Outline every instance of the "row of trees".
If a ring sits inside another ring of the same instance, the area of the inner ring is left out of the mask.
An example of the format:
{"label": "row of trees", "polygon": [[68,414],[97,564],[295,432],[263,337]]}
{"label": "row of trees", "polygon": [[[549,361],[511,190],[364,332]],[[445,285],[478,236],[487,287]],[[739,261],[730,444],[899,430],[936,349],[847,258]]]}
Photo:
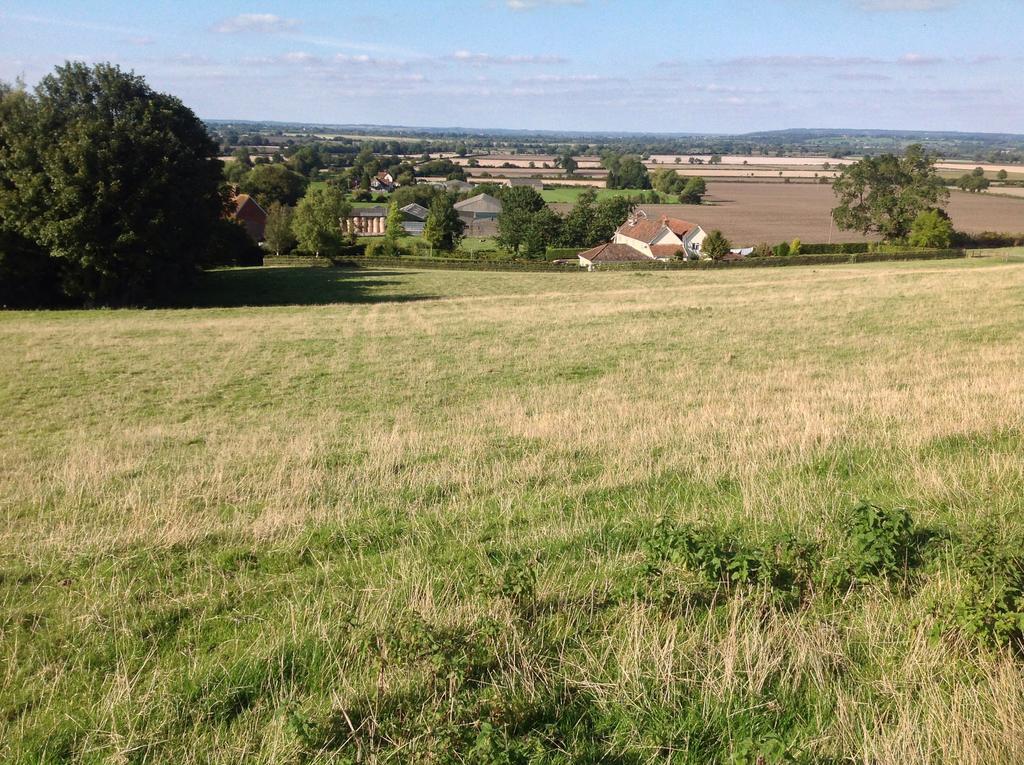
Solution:
{"label": "row of trees", "polygon": [[560,216],[549,207],[538,192],[528,187],[513,187],[506,190],[502,196],[503,209],[498,219],[498,243],[513,255],[535,258],[544,257],[549,246],[589,248],[610,239],[616,230],[627,218],[635,206],[634,201],[626,197],[609,197],[599,200],[594,189],[588,189],[581,193],[576,203],[566,216]]}
{"label": "row of trees", "polygon": [[[301,251],[317,256],[335,256],[346,246],[354,243],[355,236],[344,232],[343,223],[351,214],[352,206],[336,186],[324,185],[312,188],[294,207],[277,202],[270,204],[265,231],[265,241],[268,248],[279,255],[298,247]],[[429,211],[424,230],[424,237],[435,249],[451,251],[457,248],[463,238],[465,226],[454,207],[454,196],[446,193],[436,193],[426,200]],[[378,254],[390,255],[399,253],[399,240],[405,235],[401,207],[410,203],[396,197],[392,201],[387,218],[384,240]]]}

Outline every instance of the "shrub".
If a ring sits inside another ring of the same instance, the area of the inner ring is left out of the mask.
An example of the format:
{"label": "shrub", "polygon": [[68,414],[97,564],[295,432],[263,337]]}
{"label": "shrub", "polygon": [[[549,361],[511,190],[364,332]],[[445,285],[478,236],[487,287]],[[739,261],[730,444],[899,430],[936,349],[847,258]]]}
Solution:
{"label": "shrub", "polygon": [[775,246],[774,251],[775,256],[780,257],[784,257],[790,255],[790,246],[787,242],[783,242]]}
{"label": "shrub", "polygon": [[802,246],[801,242],[799,238],[795,238],[790,245],[789,254],[794,256],[802,254]]}
{"label": "shrub", "polygon": [[950,245],[954,233],[952,224],[948,216],[942,210],[934,209],[921,212],[915,219],[912,225],[908,241],[911,246],[930,248],[944,248]]}
{"label": "shrub", "polygon": [[1024,651],[1024,554],[1019,543],[1002,542],[994,526],[986,525],[965,533],[954,549],[954,558],[957,568],[968,575],[969,580],[963,593],[948,609],[947,617],[958,630],[986,645],[1008,647]]}
{"label": "shrub", "polygon": [[263,254],[241,224],[231,220],[224,219],[217,222],[213,228],[207,248],[202,261],[203,267],[230,266],[258,266],[263,264]]}
{"label": "shrub", "polygon": [[752,257],[771,257],[775,255],[773,248],[767,242],[762,242],[756,246],[751,254]]}
{"label": "shrub", "polygon": [[906,569],[910,563],[914,526],[909,510],[897,507],[886,509],[867,503],[862,503],[855,506],[848,515],[846,525],[852,545],[848,553],[849,571],[855,578],[862,579],[873,576],[890,577]]}
{"label": "shrub", "polygon": [[401,257],[409,252],[395,241],[385,238],[381,238],[370,242],[364,246],[364,255],[371,258],[376,257]]}

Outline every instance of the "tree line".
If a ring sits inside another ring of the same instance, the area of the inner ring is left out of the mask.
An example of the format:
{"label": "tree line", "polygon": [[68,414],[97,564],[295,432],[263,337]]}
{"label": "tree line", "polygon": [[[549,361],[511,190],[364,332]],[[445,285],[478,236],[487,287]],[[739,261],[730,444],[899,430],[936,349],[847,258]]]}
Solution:
{"label": "tree line", "polygon": [[31,91],[20,85],[0,84],[0,305],[144,305],[174,301],[191,283],[199,268],[215,258],[235,259],[254,247],[241,227],[225,220],[231,196],[223,183],[217,145],[199,119],[175,97],[153,91],[142,78],[108,64],[69,63],[58,67]]}

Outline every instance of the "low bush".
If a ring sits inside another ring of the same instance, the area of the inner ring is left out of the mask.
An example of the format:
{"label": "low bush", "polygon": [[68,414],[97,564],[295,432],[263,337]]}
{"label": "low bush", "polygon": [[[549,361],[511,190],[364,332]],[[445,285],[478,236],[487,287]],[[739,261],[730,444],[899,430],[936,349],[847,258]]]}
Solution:
{"label": "low bush", "polygon": [[217,221],[211,234],[207,249],[202,260],[202,266],[207,267],[238,266],[258,266],[263,264],[263,253],[240,223],[224,219]]}
{"label": "low bush", "polygon": [[850,254],[867,252],[869,248],[869,242],[854,242],[850,243],[801,243],[801,253],[806,255],[817,254]]}
{"label": "low bush", "polygon": [[953,244],[958,247],[967,248],[995,248],[1024,246],[1024,233],[1003,233],[986,231],[978,234],[969,234],[959,231],[954,233]]}
{"label": "low bush", "polygon": [[896,507],[887,509],[867,503],[861,503],[851,509],[846,520],[846,526],[851,542],[846,562],[848,570],[856,578],[861,580],[873,577],[892,577],[909,568],[912,556],[914,524],[909,512],[903,508]]}

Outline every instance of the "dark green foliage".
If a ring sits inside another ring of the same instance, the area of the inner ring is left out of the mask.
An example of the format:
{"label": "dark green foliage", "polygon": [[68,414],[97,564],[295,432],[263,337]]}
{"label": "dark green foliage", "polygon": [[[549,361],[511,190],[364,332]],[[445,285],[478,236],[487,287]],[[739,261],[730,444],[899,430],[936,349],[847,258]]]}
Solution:
{"label": "dark green foliage", "polygon": [[710,232],[701,245],[701,250],[702,254],[714,260],[720,260],[730,252],[731,244],[721,231],[716,229]]}
{"label": "dark green foliage", "polygon": [[685,184],[679,192],[679,200],[681,204],[701,204],[703,198],[706,193],[706,183],[703,177],[695,176],[688,179]]}
{"label": "dark green foliage", "polygon": [[835,223],[842,229],[878,233],[888,240],[903,240],[909,233],[913,221],[922,211],[939,206],[949,195],[934,167],[935,161],[921,146],[915,144],[907,148],[903,158],[888,154],[877,157],[867,157],[844,168],[840,176],[833,182],[833,190],[840,202],[833,212]]}
{"label": "dark green foliage", "polygon": [[630,154],[623,155],[612,153],[606,153],[602,158],[602,163],[608,171],[607,188],[616,189],[646,189],[651,188],[651,182],[647,170],[639,156]]}
{"label": "dark green foliage", "polygon": [[783,598],[800,600],[810,587],[815,568],[820,564],[816,548],[788,534],[780,534],[755,545],[745,540],[738,529],[724,529],[709,525],[704,526],[678,525],[662,519],[645,545],[654,573],[660,574],[658,566],[665,562],[683,566],[714,587],[734,588],[738,586],[761,587]]}
{"label": "dark green foliage", "polygon": [[523,556],[517,556],[507,563],[501,571],[495,589],[495,594],[507,599],[519,606],[532,604],[536,598],[537,576],[537,559]]}
{"label": "dark green foliage", "polygon": [[[195,115],[174,97],[154,92],[141,78],[104,63],[93,67],[71,62],[41,80],[33,94],[5,90],[0,99],[0,227],[14,233],[59,263],[55,270],[46,265],[31,269],[34,274],[47,273],[58,278],[57,292],[69,302],[79,304],[149,304],[173,299],[193,281],[203,252],[225,205],[219,187],[222,168],[216,158],[218,148]],[[32,250],[20,249],[22,257]]]}
{"label": "dark green foliage", "polygon": [[946,608],[946,626],[954,626],[961,632],[987,645],[1009,647],[1017,651],[1024,651],[1024,540],[1002,538],[994,525],[985,525],[979,528],[970,530],[959,540],[953,551],[956,567],[967,574],[967,583],[961,596]]}
{"label": "dark green foliage", "polygon": [[562,234],[563,219],[546,205],[533,215],[527,228],[523,242],[522,251],[523,256],[529,258],[541,258],[545,257],[548,246],[561,240]]}
{"label": "dark green foliage", "polygon": [[458,164],[449,159],[435,159],[420,164],[416,166],[416,176],[439,176],[444,177],[449,180],[455,179],[464,181],[466,177],[464,168]]}
{"label": "dark green foliage", "polygon": [[562,246],[571,247],[577,246],[585,248],[598,244],[593,239],[597,194],[595,190],[589,188],[580,193],[576,202],[563,221],[561,242]]}
{"label": "dark green foliage", "polygon": [[263,264],[263,252],[253,241],[242,225],[232,220],[223,219],[215,222],[201,266],[205,267],[226,266],[258,266]]}
{"label": "dark green foliage", "polygon": [[803,243],[801,247],[801,251],[803,255],[822,254],[844,254],[863,253],[869,251],[870,243],[866,242],[852,242],[850,243]]}
{"label": "dark green foliage", "polygon": [[979,234],[969,234],[957,231],[953,236],[953,245],[957,247],[998,248],[1024,246],[1024,233],[1017,233],[983,232]]}
{"label": "dark green foliage", "polygon": [[974,173],[969,174],[965,174],[959,178],[956,182],[957,187],[964,191],[977,193],[988,189],[991,182],[982,175]]}
{"label": "dark green foliage", "polygon": [[424,238],[436,249],[448,252],[456,250],[464,237],[465,223],[459,216],[451,196],[443,193],[435,195],[430,203],[429,212],[423,232]]}
{"label": "dark green foliage", "polygon": [[530,232],[535,214],[547,207],[540,194],[533,189],[525,186],[516,186],[506,190],[502,198],[502,211],[498,217],[498,241],[503,248],[517,255]]}
{"label": "dark green foliage", "polygon": [[867,503],[861,503],[850,510],[844,525],[850,541],[847,563],[850,572],[855,578],[862,579],[873,577],[893,577],[907,570],[913,562],[914,525],[908,509],[896,507],[886,509]]}
{"label": "dark green foliage", "polygon": [[17,233],[0,229],[0,308],[28,308],[59,305],[64,301],[59,288],[59,273],[60,261],[50,257],[45,250]]}
{"label": "dark green foliage", "polygon": [[591,245],[610,240],[616,231],[627,219],[636,206],[635,200],[622,197],[607,197],[598,201],[595,206],[590,235]]}
{"label": "dark green foliage", "polygon": [[632,198],[618,196],[605,198],[598,201],[596,191],[589,189],[580,194],[573,208],[562,221],[559,241],[562,246],[588,248],[609,240],[617,228],[623,224],[636,206],[636,201]]}
{"label": "dark green foliage", "polygon": [[775,257],[785,257],[790,255],[790,246],[788,242],[782,242],[775,246],[773,250]]}

